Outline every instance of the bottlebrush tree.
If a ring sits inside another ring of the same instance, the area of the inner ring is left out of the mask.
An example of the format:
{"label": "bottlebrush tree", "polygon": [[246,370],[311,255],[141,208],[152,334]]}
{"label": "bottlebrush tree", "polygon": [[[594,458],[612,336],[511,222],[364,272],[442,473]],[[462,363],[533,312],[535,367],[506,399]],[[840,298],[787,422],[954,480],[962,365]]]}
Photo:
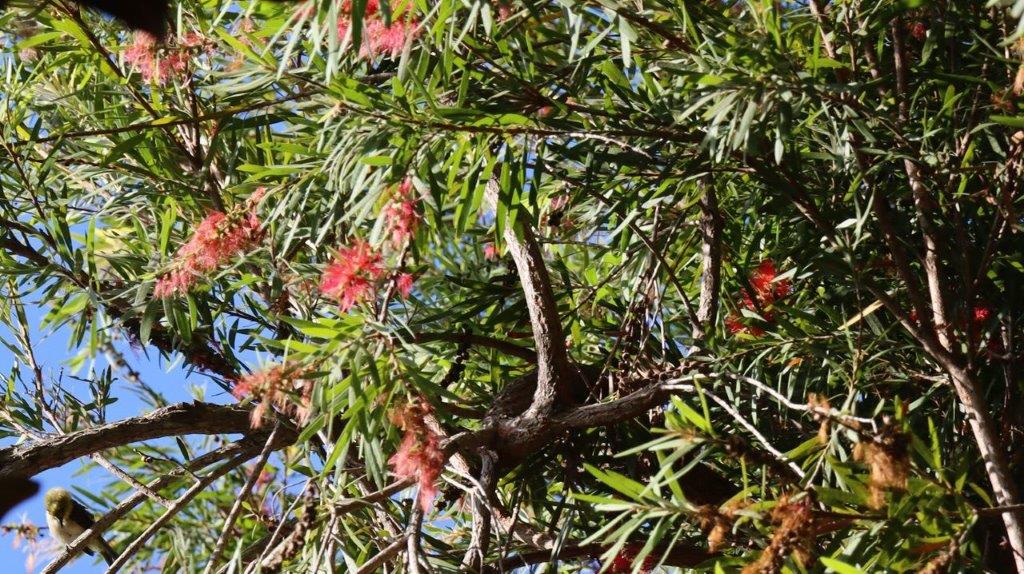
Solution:
{"label": "bottlebrush tree", "polygon": [[[107,572],[156,568],[166,572],[577,572],[1024,571],[1024,330],[1022,196],[1024,52],[1014,5],[963,0],[725,1],[336,0],[172,2],[168,38],[160,40],[62,0],[40,3],[13,0],[4,12],[0,86],[0,290],[5,344],[14,357],[0,405],[0,477],[27,477],[81,459],[115,473],[107,488],[82,495],[120,556]],[[131,364],[144,355],[210,391],[193,403],[173,404]],[[69,355],[46,363],[34,349],[39,332],[69,339]],[[43,569],[56,573],[72,556],[64,550]],[[39,531],[16,523],[6,529],[26,538]],[[118,399],[138,412],[107,414]]]}

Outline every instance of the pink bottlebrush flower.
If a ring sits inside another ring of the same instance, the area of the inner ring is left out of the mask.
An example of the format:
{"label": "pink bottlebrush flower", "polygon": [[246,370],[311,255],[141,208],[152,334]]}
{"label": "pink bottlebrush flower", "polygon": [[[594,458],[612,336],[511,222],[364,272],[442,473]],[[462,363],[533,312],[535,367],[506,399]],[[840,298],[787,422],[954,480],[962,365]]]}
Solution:
{"label": "pink bottlebrush flower", "polygon": [[[393,58],[400,54],[405,45],[406,41],[412,41],[418,33],[418,21],[399,18],[392,20],[390,27],[385,24],[379,13],[379,4],[377,0],[368,0],[364,14],[359,57],[365,59],[373,59],[379,56],[386,55]],[[343,0],[341,7],[343,14],[336,23],[339,37],[344,38],[348,36],[351,28],[351,0]]]}
{"label": "pink bottlebrush flower", "polygon": [[396,279],[396,286],[400,294],[403,299],[408,298],[413,288],[414,278],[412,274],[406,273],[401,273]]}
{"label": "pink bottlebrush flower", "polygon": [[352,246],[340,250],[334,262],[327,267],[322,276],[320,287],[322,293],[338,300],[343,312],[347,312],[355,304],[366,300],[374,291],[385,270],[382,264],[382,257],[367,243],[357,239]]}
{"label": "pink bottlebrush flower", "polygon": [[496,246],[492,243],[486,243],[483,248],[484,257],[489,260],[497,259],[498,255],[498,250]]}
{"label": "pink bottlebrush flower", "polygon": [[384,56],[395,58],[401,54],[408,39],[414,39],[417,32],[417,22],[401,20],[392,22],[390,26],[385,26],[383,20],[375,20],[368,25],[366,31],[367,36],[370,40],[368,46],[368,52],[371,57]]}
{"label": "pink bottlebrush flower", "polygon": [[395,189],[393,201],[384,208],[384,215],[387,225],[391,232],[392,242],[395,246],[400,246],[413,236],[419,224],[420,217],[416,209],[417,200],[413,197],[411,180],[407,178]]}
{"label": "pink bottlebrush flower", "polygon": [[133,37],[133,42],[123,53],[124,59],[128,63],[142,74],[144,79],[148,81],[152,78],[156,70],[154,64],[156,56],[156,41],[153,36],[145,32],[136,32]]}
{"label": "pink bottlebrush flower", "polygon": [[211,212],[196,228],[190,240],[179,249],[172,265],[173,269],[158,280],[154,290],[154,297],[163,298],[186,292],[204,275],[215,270],[239,253],[249,250],[258,242],[261,236],[261,224],[251,205],[248,210],[244,212],[233,212],[229,215],[219,211]]}
{"label": "pink bottlebrush flower", "polygon": [[447,459],[440,447],[439,436],[426,425],[425,418],[433,412],[429,404],[421,400],[416,400],[393,412],[391,416],[392,422],[402,429],[405,433],[398,449],[388,462],[393,468],[393,472],[397,477],[416,479],[419,486],[418,501],[424,511],[428,511],[437,492],[436,483]]}
{"label": "pink bottlebrush flower", "polygon": [[254,379],[250,376],[244,376],[237,380],[232,387],[231,393],[236,399],[241,400],[252,394],[253,394],[254,384]]}
{"label": "pink bottlebrush flower", "polygon": [[154,37],[145,32],[136,32],[133,38],[133,43],[124,52],[124,60],[140,73],[145,81],[154,81],[159,84],[164,84],[170,78],[182,76],[186,71],[193,55],[207,44],[205,38],[198,34],[192,33],[185,34],[172,45],[158,46]]}

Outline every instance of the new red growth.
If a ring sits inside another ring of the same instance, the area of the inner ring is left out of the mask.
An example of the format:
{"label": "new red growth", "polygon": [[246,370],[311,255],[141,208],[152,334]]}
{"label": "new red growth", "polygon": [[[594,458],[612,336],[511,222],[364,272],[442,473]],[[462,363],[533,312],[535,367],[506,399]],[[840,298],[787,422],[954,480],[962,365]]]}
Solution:
{"label": "new red growth", "polygon": [[418,501],[424,511],[428,511],[437,492],[436,483],[447,459],[440,447],[439,436],[427,426],[425,418],[433,412],[431,406],[423,400],[415,400],[391,412],[391,418],[393,423],[405,432],[397,452],[388,460],[396,476],[405,479],[415,479],[419,486]]}

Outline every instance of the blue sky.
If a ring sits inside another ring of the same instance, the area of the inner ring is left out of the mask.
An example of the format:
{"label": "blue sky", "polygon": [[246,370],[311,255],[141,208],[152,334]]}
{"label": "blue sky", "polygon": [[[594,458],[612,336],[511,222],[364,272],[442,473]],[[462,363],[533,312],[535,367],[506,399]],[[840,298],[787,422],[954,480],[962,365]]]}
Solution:
{"label": "blue sky", "polygon": [[[193,400],[191,389],[194,385],[205,389],[206,399],[212,402],[227,402],[232,399],[201,374],[194,373],[190,375],[179,365],[161,365],[151,348],[149,359],[140,351],[121,344],[119,348],[129,364],[140,374],[140,378],[160,392],[171,402]],[[3,523],[19,522],[23,517],[38,525],[45,525],[41,494],[48,488],[73,485],[98,490],[115,478],[101,467],[73,476],[85,466],[83,461],[74,461],[64,466],[42,473],[36,477],[42,486],[39,494],[16,507],[3,519]],[[88,385],[67,375],[85,376],[86,372],[71,373],[65,362],[78,351],[67,349],[68,334],[65,329],[60,329],[48,334],[36,331],[31,333],[37,360],[47,381],[53,380],[63,372],[63,386],[81,398],[88,397]],[[18,550],[12,547],[13,535],[0,538],[0,573],[17,574],[21,572],[39,572],[49,560],[42,556],[32,571],[25,570],[26,556],[23,545]],[[120,400],[108,408],[108,421],[139,415],[148,408],[122,382],[118,382],[111,394]],[[82,556],[60,571],[69,574],[101,573],[106,569],[102,562],[96,563],[92,557]],[[7,349],[0,345],[0,376],[6,377],[14,365],[15,359]],[[37,307],[28,307],[26,311],[30,325],[39,325],[44,312]],[[101,356],[96,358],[96,370],[107,367],[106,359]],[[14,441],[0,438],[0,446],[9,446]],[[0,337],[9,338],[9,332],[0,331]]]}

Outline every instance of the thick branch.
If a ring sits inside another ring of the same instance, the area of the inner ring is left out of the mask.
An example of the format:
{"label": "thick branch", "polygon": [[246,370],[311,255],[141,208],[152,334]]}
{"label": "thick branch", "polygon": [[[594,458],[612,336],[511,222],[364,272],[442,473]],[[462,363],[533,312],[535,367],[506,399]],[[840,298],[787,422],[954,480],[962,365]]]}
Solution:
{"label": "thick branch", "polygon": [[[924,263],[932,311],[932,316],[939,341],[946,350],[951,349],[951,328],[946,316],[946,304],[942,281],[938,250],[939,242],[938,232],[931,218],[930,211],[935,207],[935,201],[930,196],[922,180],[917,163],[906,157],[903,162],[906,174],[911,187],[919,224],[921,228],[925,246]],[[894,66],[895,70],[899,126],[904,125],[909,119],[909,108],[907,78],[907,62],[902,33],[903,22],[898,17],[893,23]],[[1024,570],[1024,557],[1019,557],[1018,569]],[[1024,551],[1024,548],[1019,548],[1017,552]]]}
{"label": "thick branch", "polygon": [[[569,362],[562,328],[550,280],[539,244],[529,223],[520,220],[515,226],[506,224],[504,228],[504,238],[518,271],[529,314],[537,351],[538,379],[530,412],[543,417],[553,412],[557,399],[572,403],[571,383],[577,378]],[[486,187],[486,195],[490,204],[497,208],[499,201],[499,189],[497,181],[491,178]]]}
{"label": "thick branch", "polygon": [[721,236],[723,224],[719,210],[716,192],[713,184],[703,183],[704,191],[700,204],[701,208],[700,229],[702,240],[702,269],[700,299],[697,313],[698,323],[695,327],[694,338],[703,338],[708,330],[713,329],[717,319],[719,304],[719,294],[721,278]]}
{"label": "thick branch", "polygon": [[192,434],[221,434],[250,432],[249,410],[233,406],[224,406],[195,402],[178,404],[162,408],[148,414],[39,441],[0,450],[0,477],[11,476],[31,476],[62,465],[76,458],[111,448],[162,437]]}

